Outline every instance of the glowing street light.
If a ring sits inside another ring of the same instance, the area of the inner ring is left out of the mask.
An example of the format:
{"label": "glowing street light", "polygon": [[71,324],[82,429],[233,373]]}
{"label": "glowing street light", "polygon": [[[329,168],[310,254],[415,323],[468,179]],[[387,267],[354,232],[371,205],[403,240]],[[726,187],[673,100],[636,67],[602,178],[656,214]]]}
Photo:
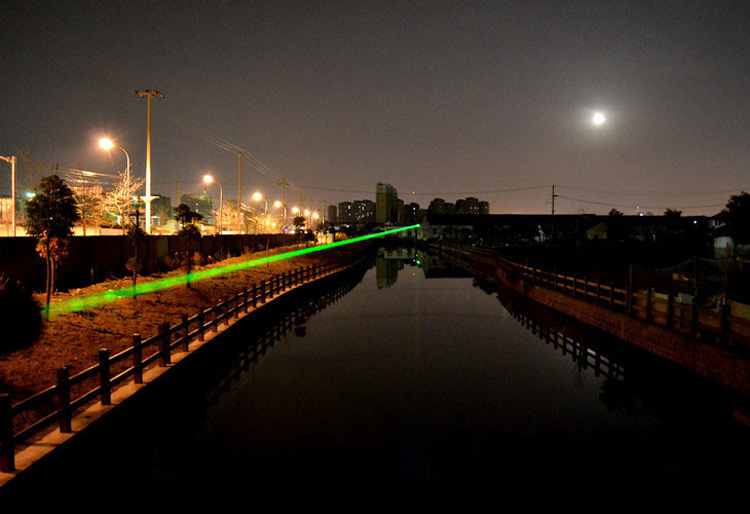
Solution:
{"label": "glowing street light", "polygon": [[[131,176],[131,162],[130,157],[128,153],[124,148],[120,146],[115,144],[111,139],[105,137],[99,140],[99,144],[100,148],[106,151],[109,151],[113,148],[117,148],[121,150],[125,153],[126,159],[126,185],[128,193],[130,192]],[[128,223],[130,220],[130,203],[128,203],[127,208],[127,217]]]}
{"label": "glowing street light", "polygon": [[209,174],[205,174],[203,178],[204,183],[209,184],[215,182],[219,185],[220,189],[220,201],[218,221],[215,224],[215,233],[221,233],[221,220],[223,212],[222,208],[223,206],[223,187],[220,181],[215,180],[213,176]]}
{"label": "glowing street light", "polygon": [[252,196],[253,200],[257,202],[262,200],[264,203],[264,216],[267,216],[267,209],[268,205],[267,201],[259,191],[257,191]]}

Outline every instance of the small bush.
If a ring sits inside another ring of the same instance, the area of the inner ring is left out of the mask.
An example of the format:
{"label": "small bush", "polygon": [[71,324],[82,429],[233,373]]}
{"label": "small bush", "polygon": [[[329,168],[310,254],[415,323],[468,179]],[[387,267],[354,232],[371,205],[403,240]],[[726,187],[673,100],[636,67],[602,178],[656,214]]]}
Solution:
{"label": "small bush", "polygon": [[42,319],[40,307],[30,292],[23,287],[21,283],[4,275],[0,275],[0,324],[4,336],[0,339],[0,353],[19,348],[27,347],[36,341],[41,333]]}
{"label": "small bush", "polygon": [[174,270],[178,266],[178,262],[179,262],[177,257],[169,256],[165,256],[162,261],[164,269],[168,271]]}

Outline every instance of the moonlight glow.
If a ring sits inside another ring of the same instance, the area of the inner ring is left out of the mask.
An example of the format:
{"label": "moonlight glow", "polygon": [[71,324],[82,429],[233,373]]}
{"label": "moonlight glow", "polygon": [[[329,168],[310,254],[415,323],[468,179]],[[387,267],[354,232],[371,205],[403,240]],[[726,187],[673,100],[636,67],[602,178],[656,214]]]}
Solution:
{"label": "moonlight glow", "polygon": [[591,120],[593,124],[593,125],[598,126],[603,125],[606,121],[606,116],[601,112],[595,112],[592,116]]}

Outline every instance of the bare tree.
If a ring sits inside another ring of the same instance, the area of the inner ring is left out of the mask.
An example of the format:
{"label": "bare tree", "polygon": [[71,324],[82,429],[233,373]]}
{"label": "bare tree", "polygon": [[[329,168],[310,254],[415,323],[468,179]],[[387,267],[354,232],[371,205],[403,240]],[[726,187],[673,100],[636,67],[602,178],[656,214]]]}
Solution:
{"label": "bare tree", "polygon": [[128,181],[127,173],[120,173],[118,179],[114,184],[112,188],[104,193],[102,199],[102,209],[103,217],[107,216],[114,219],[110,222],[114,225],[120,225],[125,233],[125,228],[129,221],[129,217],[130,207],[135,196],[144,183],[144,179],[140,178],[133,178],[132,175]]}
{"label": "bare tree", "polygon": [[235,200],[226,200],[221,211],[221,227],[237,227],[237,219],[239,215],[239,211]]}
{"label": "bare tree", "polygon": [[95,227],[100,225],[103,221],[102,211],[103,195],[101,188],[82,188],[77,190],[75,196],[76,204],[80,217],[80,222],[83,229],[83,235],[86,235],[87,226],[91,225]]}

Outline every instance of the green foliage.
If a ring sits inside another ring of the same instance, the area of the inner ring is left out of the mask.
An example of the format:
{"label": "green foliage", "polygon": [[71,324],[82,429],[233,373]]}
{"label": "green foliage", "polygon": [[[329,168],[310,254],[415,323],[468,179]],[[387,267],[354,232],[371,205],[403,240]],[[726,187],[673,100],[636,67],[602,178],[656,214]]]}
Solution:
{"label": "green foliage", "polygon": [[29,291],[24,288],[19,282],[9,278],[4,275],[0,275],[0,323],[3,327],[3,335],[0,339],[0,354],[16,348],[27,347],[38,339],[41,331],[42,323],[40,308]]}
{"label": "green foliage", "polygon": [[74,194],[68,185],[55,174],[42,178],[35,195],[26,204],[24,225],[28,234],[38,238],[46,236],[53,238],[64,238],[72,235],[72,229],[75,223],[81,219]]}
{"label": "green foliage", "polygon": [[182,203],[175,208],[175,217],[181,228],[178,233],[180,235],[192,239],[199,238],[201,235],[200,230],[196,225],[203,217],[201,214],[193,211],[186,204]]}
{"label": "green foliage", "polygon": [[46,267],[46,306],[48,315],[51,294],[55,284],[55,271],[58,264],[68,253],[66,238],[73,234],[72,228],[80,218],[80,214],[74,194],[68,185],[56,175],[42,177],[34,196],[28,202],[26,206],[26,218],[24,225],[28,233],[38,239],[37,251],[41,257],[45,259]]}
{"label": "green foliage", "polygon": [[186,239],[186,245],[183,259],[187,276],[186,286],[190,287],[190,275],[193,265],[193,260],[190,256],[190,239],[199,239],[201,235],[200,231],[196,224],[199,221],[204,217],[202,215],[193,211],[186,204],[182,203],[175,208],[175,215],[176,219],[181,226],[178,234]]}

